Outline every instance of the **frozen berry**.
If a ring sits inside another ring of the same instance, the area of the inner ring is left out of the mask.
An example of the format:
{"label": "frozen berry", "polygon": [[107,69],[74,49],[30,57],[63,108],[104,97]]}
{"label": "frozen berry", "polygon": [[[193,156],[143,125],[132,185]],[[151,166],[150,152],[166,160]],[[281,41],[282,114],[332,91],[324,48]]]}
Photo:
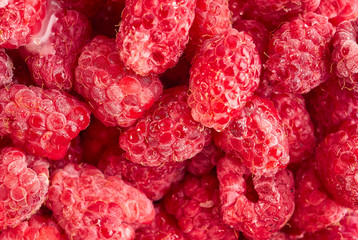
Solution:
{"label": "frozen berry", "polygon": [[10,57],[6,54],[5,50],[0,48],[0,85],[1,87],[8,84],[12,82],[13,74],[13,63]]}

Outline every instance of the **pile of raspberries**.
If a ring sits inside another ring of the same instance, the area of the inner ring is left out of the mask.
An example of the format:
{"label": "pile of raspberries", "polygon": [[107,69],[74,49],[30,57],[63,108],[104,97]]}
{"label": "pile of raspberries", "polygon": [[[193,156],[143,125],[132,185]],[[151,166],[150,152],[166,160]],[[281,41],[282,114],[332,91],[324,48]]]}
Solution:
{"label": "pile of raspberries", "polygon": [[358,0],[9,0],[0,0],[0,240],[358,240]]}

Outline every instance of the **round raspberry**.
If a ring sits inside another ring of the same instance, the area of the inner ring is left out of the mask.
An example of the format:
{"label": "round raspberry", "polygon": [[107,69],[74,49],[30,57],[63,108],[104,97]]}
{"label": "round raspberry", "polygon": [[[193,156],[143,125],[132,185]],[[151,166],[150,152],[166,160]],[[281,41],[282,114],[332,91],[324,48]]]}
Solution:
{"label": "round raspberry", "polygon": [[119,50],[121,58],[125,65],[133,70],[140,75],[157,74],[162,73],[167,69],[176,65],[189,39],[189,30],[193,22],[195,13],[195,0],[155,0],[151,1],[139,0],[126,0],[126,6],[122,13],[122,19],[117,36],[117,46]]}
{"label": "round raspberry", "polygon": [[15,84],[7,88],[0,89],[0,127],[0,136],[9,136],[16,145],[22,146],[30,153],[37,156],[47,157],[52,160],[57,160],[64,157],[72,139],[76,137],[80,131],[84,129],[88,126],[90,118],[90,113],[86,105],[73,97],[56,90],[46,90],[36,87],[28,87],[23,85]]}
{"label": "round raspberry", "polygon": [[195,120],[200,122],[205,126],[221,131],[229,124],[230,120],[236,116],[251,97],[258,85],[261,68],[260,58],[252,39],[249,35],[243,32],[239,32],[233,28],[224,33],[206,41],[193,59],[190,71],[190,88],[191,92],[188,99],[188,103],[192,110],[192,115]]}
{"label": "round raspberry", "polygon": [[145,111],[149,109],[158,98],[162,92],[162,85],[157,76],[152,75],[145,77],[139,76],[130,70],[127,70],[120,59],[115,43],[115,39],[110,39],[104,36],[95,36],[92,41],[83,48],[76,70],[76,75],[75,90],[86,99],[94,115],[106,126],[115,126],[128,127],[132,125],[143,115]]}
{"label": "round raspberry", "polygon": [[14,147],[5,147],[0,150],[0,231],[10,227],[14,227],[24,220],[29,218],[41,207],[45,200],[48,191],[49,181],[49,164],[46,160],[26,154],[22,149]]}
{"label": "round raspberry", "polygon": [[272,233],[277,231],[285,225],[293,213],[294,209],[294,181],[292,173],[285,169],[278,172],[274,175],[269,176],[263,175],[259,177],[253,176],[249,169],[242,164],[240,159],[229,157],[225,157],[219,160],[217,167],[217,173],[220,184],[220,190],[221,208],[224,222],[238,230],[242,231],[244,235],[251,239],[269,239]]}
{"label": "round raspberry", "polygon": [[250,169],[252,173],[257,175],[266,174],[273,174],[286,167],[289,161],[289,148],[288,141],[285,130],[280,117],[272,102],[268,99],[255,96],[244,107],[239,116],[235,117],[227,128],[222,132],[214,134],[215,144],[229,154],[241,158],[246,167]]}
{"label": "round raspberry", "polygon": [[132,224],[143,224],[150,223],[154,218],[154,209],[152,204],[142,192],[126,184],[118,177],[112,176],[107,178],[96,168],[90,165],[82,164],[84,165],[69,164],[65,167],[55,172],[52,176],[48,197],[46,204],[53,212],[53,214],[58,223],[65,231],[68,236],[75,240],[84,239],[116,239],[129,240],[134,238],[134,230]]}
{"label": "round raspberry", "polygon": [[154,201],[160,200],[169,190],[173,183],[178,182],[184,178],[185,170],[185,162],[172,162],[153,167],[145,166],[128,161],[124,156],[124,151],[117,146],[119,145],[114,145],[105,151],[98,164],[98,168],[107,176],[120,176],[126,183],[131,185],[142,191],[148,198]]}
{"label": "round raspberry", "polygon": [[0,2],[0,48],[5,48],[14,49],[24,45],[30,42],[32,35],[34,35],[40,31],[42,22],[45,16],[47,8],[47,0],[6,0]]}
{"label": "round raspberry", "polygon": [[185,85],[165,90],[159,99],[146,115],[138,121],[136,125],[128,129],[120,136],[119,141],[120,147],[126,151],[126,158],[135,163],[147,166],[158,166],[167,162],[180,162],[193,157],[202,150],[206,141],[208,130],[199,123],[194,120],[191,115],[189,106],[187,105],[188,89]]}
{"label": "round raspberry", "polygon": [[174,215],[178,222],[180,228],[187,238],[191,240],[209,240],[213,239],[218,240],[235,240],[238,238],[235,231],[231,228],[223,223],[220,211],[219,186],[216,174],[212,173],[200,177],[189,174],[187,174],[183,182],[173,187],[171,192],[165,196],[164,203],[168,213]]}
{"label": "round raspberry", "polygon": [[[107,0],[58,0],[58,1],[64,8],[69,9],[73,9],[80,12],[85,14],[86,16],[91,17],[95,15],[101,8],[101,7],[105,5],[106,1]],[[116,13],[116,14],[120,15],[120,12]]]}
{"label": "round raspberry", "polygon": [[317,86],[328,78],[330,67],[329,63],[330,59],[329,42],[333,36],[334,30],[332,25],[326,17],[313,13],[306,13],[289,22],[284,23],[274,34],[269,43],[268,57],[263,74],[263,79],[269,83],[276,92],[287,92],[306,93]]}
{"label": "round raspberry", "polygon": [[328,17],[330,22],[335,26],[336,26],[340,23],[347,20],[354,19],[358,16],[358,1],[344,0],[321,0],[320,3],[319,7],[317,8],[315,12],[317,13]]}
{"label": "round raspberry", "polygon": [[12,82],[13,74],[13,63],[10,57],[6,54],[5,50],[0,48],[0,85],[1,87],[8,84]]}

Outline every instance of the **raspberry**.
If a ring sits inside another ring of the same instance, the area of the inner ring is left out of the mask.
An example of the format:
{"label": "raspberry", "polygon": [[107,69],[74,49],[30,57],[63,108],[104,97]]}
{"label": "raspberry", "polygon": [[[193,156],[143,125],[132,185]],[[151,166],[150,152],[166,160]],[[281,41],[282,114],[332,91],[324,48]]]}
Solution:
{"label": "raspberry", "polygon": [[187,238],[191,240],[209,240],[213,239],[218,240],[236,240],[238,237],[236,232],[231,228],[223,223],[220,211],[219,184],[215,174],[210,174],[199,177],[189,174],[187,174],[183,182],[173,187],[171,192],[165,196],[164,203],[168,213],[174,215],[178,222],[180,228]]}
{"label": "raspberry", "polygon": [[346,20],[354,19],[357,17],[358,13],[358,2],[356,1],[344,0],[321,0],[319,7],[317,8],[315,12],[322,15],[327,16],[332,24],[336,26],[340,23]]}
{"label": "raspberry", "polygon": [[119,57],[119,54],[116,48],[115,41],[104,36],[96,36],[92,41],[83,48],[76,70],[76,75],[75,90],[87,100],[94,115],[106,126],[115,126],[128,127],[132,125],[143,115],[145,111],[149,109],[158,98],[162,92],[162,85],[158,77],[152,75],[145,77],[138,76],[132,71],[125,68]]}
{"label": "raspberry", "polygon": [[195,0],[166,0],[162,1],[126,0],[126,6],[122,13],[122,19],[117,36],[117,46],[119,50],[121,58],[125,65],[133,70],[140,75],[157,74],[162,73],[167,69],[176,65],[189,39],[189,30],[193,22],[195,13]]}
{"label": "raspberry", "polygon": [[99,239],[120,239],[125,240],[133,239],[134,235],[134,230],[132,224],[143,224],[150,223],[154,218],[154,209],[152,203],[138,190],[126,184],[118,177],[113,176],[107,178],[96,168],[90,165],[85,164],[81,165],[70,164],[55,172],[52,176],[47,205],[53,212],[55,218],[59,224],[65,231],[68,236],[75,240],[84,239],[92,240]]}
{"label": "raspberry", "polygon": [[128,129],[120,136],[119,141],[120,147],[126,151],[126,158],[135,163],[147,166],[158,166],[167,162],[180,162],[193,157],[203,149],[207,135],[207,129],[200,124],[194,121],[190,113],[190,107],[187,105],[188,89],[185,85],[165,90],[159,99],[146,115],[138,121],[136,125]]}
{"label": "raspberry", "polygon": [[59,90],[70,91],[73,87],[75,67],[82,47],[91,38],[91,28],[90,23],[85,15],[75,11],[59,10],[48,16],[49,22],[42,34],[34,38],[32,42],[22,49],[22,53],[31,72],[35,82],[39,87],[44,85],[48,88],[61,89]]}
{"label": "raspberry", "polygon": [[274,34],[269,43],[268,57],[263,74],[263,79],[269,83],[276,92],[294,92],[303,94],[308,92],[326,80],[329,74],[329,68],[330,54],[328,44],[333,36],[334,30],[332,25],[326,17],[313,13],[306,13],[289,22],[284,23]]}
{"label": "raspberry", "polygon": [[47,7],[47,0],[34,0],[30,1],[26,0],[6,0],[0,2],[0,48],[5,48],[14,49],[24,45],[30,42],[31,36],[39,32],[41,28],[42,21],[46,13]]}
{"label": "raspberry", "polygon": [[188,103],[192,110],[192,115],[195,120],[200,122],[205,126],[221,131],[229,124],[230,120],[240,113],[240,111],[253,94],[258,85],[261,68],[260,58],[252,39],[249,35],[243,32],[239,32],[233,28],[224,33],[206,41],[201,48],[192,61],[192,66],[190,70],[190,88],[191,92],[189,96]]}
{"label": "raspberry", "polygon": [[317,167],[320,178],[327,191],[330,193],[331,197],[341,205],[354,209],[358,209],[358,187],[356,183],[356,174],[358,170],[357,162],[358,152],[358,147],[356,143],[358,136],[358,126],[356,121],[349,121],[349,120],[342,124],[337,132],[327,135],[325,139],[320,143],[316,149],[316,153],[315,158],[317,162]]}
{"label": "raspberry", "polygon": [[47,157],[52,160],[57,160],[64,157],[72,139],[76,137],[80,131],[84,129],[88,126],[90,118],[90,113],[85,105],[73,97],[60,92],[56,90],[46,90],[36,87],[28,87],[23,85],[15,84],[7,88],[0,89],[0,136],[9,136],[17,146],[22,146],[30,153],[37,156]]}
{"label": "raspberry", "polygon": [[14,147],[5,147],[0,150],[0,223],[0,230],[3,230],[9,227],[14,227],[20,223],[20,222],[29,218],[39,209],[44,202],[47,194],[49,183],[49,173],[48,171],[49,165],[46,160],[26,154],[22,149]]}
{"label": "raspberry", "polygon": [[238,230],[242,231],[247,238],[254,239],[269,239],[272,233],[276,232],[284,226],[291,216],[294,210],[294,181],[292,173],[286,169],[282,170],[271,176],[263,175],[261,177],[253,176],[247,167],[240,163],[240,159],[229,157],[225,157],[219,160],[217,167],[217,173],[220,184],[220,190],[221,208],[224,222]]}
{"label": "raspberry", "polygon": [[255,96],[245,106],[239,116],[235,117],[227,128],[222,132],[214,134],[215,143],[228,154],[242,158],[244,165],[250,169],[252,173],[256,175],[267,174],[275,174],[277,171],[286,167],[289,161],[289,148],[285,130],[280,117],[272,102],[268,99]]}
{"label": "raspberry", "polygon": [[133,163],[125,159],[123,150],[118,148],[118,144],[111,147],[104,153],[99,162],[98,167],[106,176],[119,176],[128,184],[140,190],[150,199],[154,201],[160,200],[169,190],[172,184],[183,179],[185,172],[185,162],[172,162],[153,167],[144,166],[139,164]]}
{"label": "raspberry", "polygon": [[13,72],[13,63],[10,57],[6,54],[5,50],[0,48],[0,85],[1,87],[8,84],[12,82]]}
{"label": "raspberry", "polygon": [[[106,2],[106,0],[59,0],[59,3],[65,8],[69,9],[73,9],[82,13],[83,13],[89,17],[91,17],[95,15],[101,8]],[[119,14],[121,13],[116,13]]]}

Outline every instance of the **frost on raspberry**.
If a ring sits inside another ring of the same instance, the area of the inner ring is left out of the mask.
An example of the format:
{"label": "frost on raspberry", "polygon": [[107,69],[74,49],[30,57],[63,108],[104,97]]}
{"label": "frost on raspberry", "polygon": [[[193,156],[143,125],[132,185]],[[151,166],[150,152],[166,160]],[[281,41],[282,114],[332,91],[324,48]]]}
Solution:
{"label": "frost on raspberry", "polygon": [[196,0],[167,0],[161,1],[155,0],[151,1],[139,0],[127,0],[125,8],[122,13],[122,18],[116,39],[121,58],[125,65],[133,70],[140,75],[157,74],[163,73],[167,69],[175,66],[183,52],[186,45],[189,39],[189,30],[193,22],[195,13],[194,9]]}
{"label": "frost on raspberry", "polygon": [[263,175],[259,177],[253,175],[247,167],[240,162],[240,159],[227,156],[219,160],[217,167],[217,174],[220,184],[220,188],[221,210],[223,215],[223,219],[225,223],[243,232],[245,236],[251,239],[269,239],[272,233],[276,232],[284,226],[292,215],[295,207],[294,200],[295,195],[294,190],[294,181],[292,173],[286,169],[282,170],[271,176]]}
{"label": "frost on raspberry", "polygon": [[192,118],[188,104],[187,106],[188,92],[187,86],[179,86],[177,87],[165,90],[159,99],[147,113],[132,127],[122,133],[119,139],[120,146],[126,153],[125,155],[127,159],[135,163],[147,166],[158,166],[167,162],[180,162],[193,157],[202,150],[207,140],[208,130],[203,126]]}
{"label": "frost on raspberry", "polygon": [[5,147],[0,150],[0,223],[0,230],[5,230],[3,229],[14,227],[32,216],[43,204],[47,196],[49,184],[49,164],[45,159],[29,155],[22,149],[15,147]]}
{"label": "frost on raspberry", "polygon": [[75,98],[71,96],[56,90],[44,90],[38,87],[28,87],[24,85],[14,84],[9,87],[0,89],[0,136],[10,136],[15,145],[24,147],[26,151],[34,155],[39,156],[46,157],[52,160],[57,160],[64,157],[72,139],[76,137],[80,131],[84,129],[88,126],[90,118],[90,113],[86,105]]}
{"label": "frost on raspberry", "polygon": [[113,126],[128,127],[132,125],[149,109],[162,93],[162,85],[157,76],[151,75],[143,77],[136,74],[132,71],[125,68],[123,63],[120,59],[114,40],[103,36],[96,36],[83,49],[76,70],[75,90],[87,100],[91,110],[96,117],[106,126]]}
{"label": "frost on raspberry", "polygon": [[113,239],[130,240],[134,238],[134,227],[140,224],[145,224],[149,223],[153,220],[155,215],[153,205],[149,199],[139,190],[124,183],[119,177],[113,176],[106,178],[100,170],[90,165],[84,164],[80,165],[74,164],[69,164],[63,168],[57,171],[52,175],[51,184],[46,205],[53,211],[53,215],[59,224],[65,231],[68,236],[75,240],[84,239],[92,240],[99,239]]}
{"label": "frost on raspberry", "polygon": [[229,123],[231,119],[238,115],[245,104],[252,96],[254,91],[258,87],[261,70],[261,65],[260,58],[252,39],[249,35],[243,32],[239,32],[233,28],[224,33],[206,41],[192,60],[192,66],[190,70],[190,88],[191,92],[188,99],[188,103],[192,110],[192,115],[195,120],[201,123],[206,127],[213,128],[218,131],[222,131]]}

